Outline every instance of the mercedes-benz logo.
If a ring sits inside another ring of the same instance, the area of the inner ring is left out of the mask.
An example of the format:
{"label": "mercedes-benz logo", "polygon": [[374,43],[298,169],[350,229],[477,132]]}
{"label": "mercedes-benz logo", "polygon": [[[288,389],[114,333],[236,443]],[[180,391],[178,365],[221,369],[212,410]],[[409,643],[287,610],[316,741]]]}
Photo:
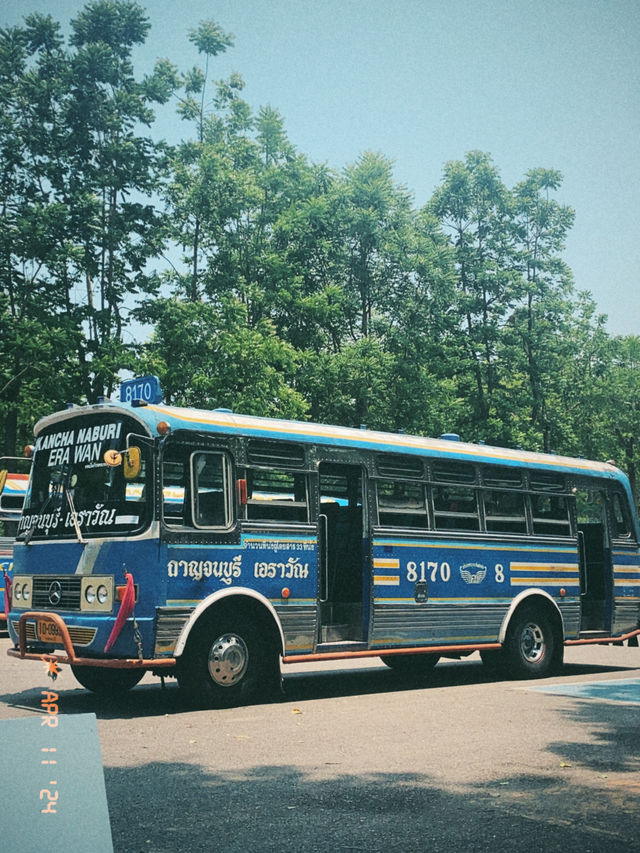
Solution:
{"label": "mercedes-benz logo", "polygon": [[51,605],[56,606],[60,603],[62,596],[62,587],[59,581],[56,580],[51,583],[49,587],[48,594],[48,598]]}

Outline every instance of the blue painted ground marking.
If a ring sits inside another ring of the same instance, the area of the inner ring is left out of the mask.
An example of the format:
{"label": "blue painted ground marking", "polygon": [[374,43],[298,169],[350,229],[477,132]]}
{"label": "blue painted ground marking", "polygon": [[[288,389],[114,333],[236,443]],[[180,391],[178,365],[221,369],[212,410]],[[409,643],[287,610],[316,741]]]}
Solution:
{"label": "blue painted ground marking", "polygon": [[0,767],[6,780],[2,793],[2,813],[0,817],[0,847],[6,851],[40,851],[44,853],[76,853],[81,850],[96,853],[113,853],[113,849],[102,762],[95,714],[61,715],[46,712],[44,706],[42,714],[36,717],[0,720]]}
{"label": "blue painted ground marking", "polygon": [[559,695],[564,695],[579,698],[597,699],[602,701],[631,703],[632,704],[640,704],[640,678],[568,684],[558,684],[546,686],[536,686],[531,689]]}

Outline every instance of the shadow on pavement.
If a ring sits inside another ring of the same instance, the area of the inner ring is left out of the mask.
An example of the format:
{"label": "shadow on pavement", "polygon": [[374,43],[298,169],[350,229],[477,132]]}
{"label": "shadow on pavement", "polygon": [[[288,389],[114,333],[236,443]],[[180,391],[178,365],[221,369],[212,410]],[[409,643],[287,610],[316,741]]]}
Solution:
{"label": "shadow on pavement", "polygon": [[505,853],[520,849],[543,850],[547,853],[597,853],[609,849],[622,853],[636,849],[638,825],[634,800],[614,801],[607,793],[572,785],[570,791],[564,781],[549,777],[516,776],[463,792],[445,790],[427,775],[397,774],[338,775],[322,767],[309,772],[293,766],[259,766],[231,774],[205,771],[195,764],[153,762],[136,768],[105,768],[105,774],[115,853],[173,853],[177,850],[229,853],[301,851],[308,853],[331,851],[428,851]]}
{"label": "shadow on pavement", "polygon": [[[269,701],[276,702],[284,700],[295,702],[382,693],[437,689],[452,686],[503,682],[513,683],[483,665],[479,660],[441,661],[426,678],[412,680],[402,676],[373,660],[371,667],[354,669],[315,670],[311,669],[292,673],[283,668],[283,693]],[[91,693],[78,685],[69,668],[65,666],[56,682],[44,678],[38,686],[18,693],[0,695],[0,703],[40,713],[42,690],[52,690],[58,693],[60,712],[67,714],[80,713],[95,713],[98,719],[121,719],[183,713],[194,710],[185,703],[175,679],[166,678],[164,688],[159,679],[145,681],[130,691],[110,697],[101,697]],[[626,671],[625,667],[567,664],[559,678],[582,675]]]}
{"label": "shadow on pavement", "polygon": [[[575,765],[586,767],[601,774],[606,785],[606,773],[635,773],[634,785],[636,796],[640,796],[640,743],[637,706],[617,704],[613,706],[605,702],[574,700],[569,707],[558,711],[573,723],[578,723],[586,736],[578,742],[549,743],[548,749]],[[637,847],[640,849],[640,832]],[[640,809],[638,815],[640,820]]]}

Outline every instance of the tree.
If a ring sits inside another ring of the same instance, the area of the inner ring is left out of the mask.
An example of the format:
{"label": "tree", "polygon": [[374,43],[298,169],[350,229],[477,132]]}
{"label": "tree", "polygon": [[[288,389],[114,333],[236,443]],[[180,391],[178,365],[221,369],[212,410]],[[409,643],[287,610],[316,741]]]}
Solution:
{"label": "tree", "polygon": [[[205,70],[195,67],[183,77],[185,95],[179,102],[178,113],[183,119],[195,121],[197,125],[197,142],[180,145],[174,161],[178,178],[172,195],[173,203],[181,212],[180,243],[183,249],[191,247],[191,279],[185,279],[187,297],[192,301],[197,301],[200,293],[199,274],[201,223],[198,198],[193,199],[189,191],[193,170],[197,165],[203,151],[208,110],[206,99],[210,59],[227,50],[233,43],[233,35],[225,33],[213,20],[206,20],[189,32],[189,39],[205,57]],[[226,84],[230,100],[244,86],[238,75]],[[181,185],[188,191],[184,197],[180,192]]]}
{"label": "tree", "polygon": [[[473,152],[445,166],[442,183],[424,209],[415,211],[409,190],[395,183],[390,159],[367,151],[340,173],[309,161],[288,140],[283,117],[269,105],[254,113],[243,96],[244,82],[238,73],[211,84],[212,61],[234,43],[214,21],[204,21],[189,34],[204,64],[181,75],[169,60],[158,61],[152,74],[138,81],[132,65],[133,49],[144,42],[150,25],[141,7],[130,0],[99,0],[88,4],[72,22],[68,47],[51,17],[28,16],[23,26],[0,32],[0,422],[8,453],[29,436],[33,419],[70,399],[93,401],[116,385],[121,369],[133,368],[158,373],[172,402],[383,428],[433,434],[453,430],[470,439],[619,459],[637,483],[637,340],[609,337],[590,295],[574,293],[571,273],[561,257],[574,212],[556,200],[562,177],[556,170],[532,169],[510,190],[487,153]],[[191,125],[192,137],[174,148],[152,138],[153,105],[166,102],[176,94],[179,115]],[[125,341],[131,319],[147,321],[153,332],[139,347]],[[181,248],[184,257],[172,261],[161,276],[150,270],[167,245]]]}
{"label": "tree", "polygon": [[499,444],[522,445],[549,451],[563,445],[567,436],[560,427],[564,369],[570,358],[574,315],[572,275],[561,255],[574,212],[551,197],[561,184],[561,175],[554,170],[534,169],[512,191],[505,187],[488,155],[472,151],[464,160],[446,164],[444,184],[436,190],[428,208],[440,221],[450,237],[455,254],[457,275],[456,308],[459,318],[461,348],[457,360],[458,397],[469,402],[463,434]]}
{"label": "tree", "polygon": [[64,207],[54,197],[53,190],[59,169],[57,162],[63,132],[59,119],[59,103],[64,91],[67,69],[58,25],[49,18],[35,15],[27,17],[24,26],[0,32],[0,258],[0,421],[6,454],[15,454],[17,442],[25,443],[30,439],[33,420],[49,408],[52,395],[61,402],[77,375],[69,357],[78,340],[78,329],[70,310],[66,310],[64,285],[52,280],[52,271],[57,267],[60,232],[66,217]]}
{"label": "tree", "polygon": [[266,320],[253,327],[247,323],[246,305],[231,297],[227,297],[218,305],[174,299],[157,300],[152,308],[154,331],[141,360],[142,369],[159,376],[167,401],[177,405],[194,406],[211,409],[221,407],[255,415],[303,418],[306,413],[306,405],[301,395],[294,390],[295,376],[299,367],[295,351],[277,337],[270,323]]}
{"label": "tree", "polygon": [[474,150],[462,161],[449,162],[445,167],[443,184],[435,190],[427,209],[436,216],[449,236],[454,250],[457,278],[456,308],[459,318],[461,352],[458,357],[457,372],[460,395],[469,402],[468,420],[465,431],[469,438],[480,437],[499,441],[505,439],[503,423],[496,410],[496,392],[501,383],[503,366],[499,357],[501,334],[510,312],[519,296],[519,278],[513,267],[513,232],[511,218],[511,197],[489,155]]}
{"label": "tree", "polygon": [[[601,385],[605,406],[604,410],[608,415],[608,427],[607,434],[615,436],[617,448],[613,446],[614,456],[620,459],[620,464],[629,477],[636,504],[640,504],[640,484],[639,480],[640,466],[640,383],[638,379],[640,372],[640,336],[618,336],[612,340],[612,361],[608,383]],[[621,451],[619,458],[616,450]]]}
{"label": "tree", "polygon": [[[27,432],[33,417],[67,399],[94,399],[115,387],[118,371],[131,359],[122,339],[132,299],[155,286],[146,269],[147,261],[157,253],[162,239],[161,220],[150,201],[157,184],[158,150],[150,139],[136,135],[137,126],[153,121],[150,103],[167,99],[174,83],[166,62],[140,84],[132,77],[131,48],[143,41],[149,26],[139,5],[122,0],[105,0],[87,5],[72,24],[71,51],[66,50],[57,24],[43,16],[30,15],[23,25],[0,35],[0,144],[2,155],[2,268],[0,290],[3,335],[0,407],[8,452],[15,446],[20,410],[28,408],[22,426]],[[33,410],[33,394],[40,402]]]}
{"label": "tree", "polygon": [[640,502],[640,384],[640,336],[608,336],[594,323],[587,348],[588,358],[582,360],[582,371],[588,378],[577,379],[578,399],[574,405],[575,422],[574,427],[576,436],[583,453],[593,458],[612,461],[624,470],[629,477],[636,504]]}
{"label": "tree", "polygon": [[283,212],[277,223],[275,245],[278,251],[280,312],[278,329],[299,347],[306,349],[302,378],[314,418],[353,425],[363,424],[392,429],[408,425],[423,431],[436,407],[412,406],[411,401],[424,398],[417,388],[418,376],[425,376],[425,361],[435,355],[448,322],[440,313],[450,297],[450,260],[446,244],[433,219],[412,210],[410,193],[403,187],[394,184],[390,160],[368,151],[339,176],[315,166],[309,195]]}
{"label": "tree", "polygon": [[156,291],[156,280],[147,273],[147,263],[159,253],[165,236],[161,218],[152,203],[152,196],[159,186],[159,149],[150,138],[136,134],[137,126],[149,126],[154,118],[150,103],[167,101],[178,82],[165,62],[160,64],[152,77],[139,83],[134,79],[131,58],[133,46],[143,43],[150,25],[139,4],[122,0],[100,0],[87,6],[72,23],[71,44],[77,49],[71,59],[72,85],[65,102],[64,115],[69,132],[66,142],[66,171],[60,193],[73,216],[70,236],[82,254],[80,265],[71,255],[67,261],[68,273],[73,280],[83,276],[86,289],[86,312],[87,344],[78,353],[86,376],[84,392],[89,401],[114,388],[119,370],[130,361],[123,343],[123,329],[132,297]]}
{"label": "tree", "polygon": [[567,234],[573,223],[574,213],[569,207],[558,203],[551,195],[561,184],[562,176],[555,170],[535,169],[528,172],[525,179],[513,190],[515,226],[517,241],[516,263],[523,283],[522,295],[510,321],[510,332],[516,339],[516,349],[508,348],[510,366],[526,376],[527,390],[526,398],[520,396],[519,405],[529,413],[531,438],[538,437],[536,443],[547,452],[553,449],[558,432],[554,428],[561,397],[558,379],[564,374],[561,368],[571,354],[567,346],[572,315],[573,280],[571,272],[561,256]]}

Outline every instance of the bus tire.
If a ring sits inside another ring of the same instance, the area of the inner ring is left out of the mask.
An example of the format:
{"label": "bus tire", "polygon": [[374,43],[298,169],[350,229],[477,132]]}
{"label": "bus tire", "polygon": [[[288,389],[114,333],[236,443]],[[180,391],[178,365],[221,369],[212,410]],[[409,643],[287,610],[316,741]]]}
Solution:
{"label": "bus tire", "polygon": [[241,613],[213,613],[203,617],[200,623],[195,626],[189,638],[184,653],[177,661],[176,672],[179,685],[189,702],[198,706],[219,708],[237,706],[254,700],[269,682],[268,673],[272,671],[277,663],[277,656],[271,644],[260,631],[254,620]]}
{"label": "bus tire", "polygon": [[404,678],[423,678],[429,674],[434,669],[440,658],[438,654],[427,654],[387,655],[383,655],[379,657],[385,665]]}
{"label": "bus tire", "polygon": [[547,676],[554,670],[562,655],[562,647],[558,647],[558,641],[548,614],[541,607],[525,607],[516,612],[509,626],[504,646],[504,652],[509,675],[521,679],[529,679]]}
{"label": "bus tire", "polygon": [[146,670],[135,668],[113,668],[71,665],[71,669],[77,681],[84,687],[92,692],[102,696],[116,695],[132,689],[144,676]]}

